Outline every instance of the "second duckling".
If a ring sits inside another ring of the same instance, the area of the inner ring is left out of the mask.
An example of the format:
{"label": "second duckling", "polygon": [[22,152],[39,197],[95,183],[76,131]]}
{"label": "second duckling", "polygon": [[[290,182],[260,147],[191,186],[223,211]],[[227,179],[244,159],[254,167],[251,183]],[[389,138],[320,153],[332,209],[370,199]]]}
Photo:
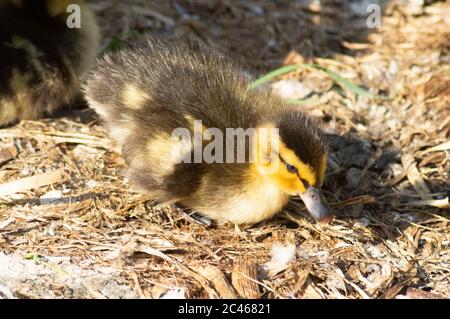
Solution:
{"label": "second duckling", "polygon": [[[0,75],[0,126],[10,124],[18,120],[29,119],[35,119],[45,114],[50,114],[59,108],[70,105],[80,93],[80,79],[93,63],[97,55],[99,45],[100,35],[94,14],[87,4],[82,0],[0,0]],[[73,14],[78,14],[80,25],[71,26],[67,22],[71,16],[70,8],[74,9]]]}

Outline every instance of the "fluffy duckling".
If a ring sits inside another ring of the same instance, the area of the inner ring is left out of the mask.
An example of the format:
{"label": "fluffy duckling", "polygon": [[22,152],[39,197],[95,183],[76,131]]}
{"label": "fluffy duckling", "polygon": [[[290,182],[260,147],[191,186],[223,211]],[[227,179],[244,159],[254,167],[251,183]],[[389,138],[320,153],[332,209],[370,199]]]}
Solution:
{"label": "fluffy duckling", "polygon": [[[99,38],[99,32],[94,15],[90,8],[81,0],[0,0],[0,71],[0,126],[8,124],[21,119],[34,119],[44,114],[48,114],[63,106],[70,104],[79,93],[80,77],[94,63],[97,53]],[[80,21],[80,28],[75,22]],[[78,14],[79,21],[74,15]]]}
{"label": "fluffy duckling", "polygon": [[294,110],[277,96],[268,91],[247,89],[251,79],[236,64],[215,48],[190,40],[180,40],[172,42],[156,39],[148,39],[145,44],[133,45],[124,50],[107,55],[98,61],[84,88],[87,100],[108,126],[111,135],[122,148],[122,152],[129,169],[130,180],[153,197],[156,201],[175,204],[193,210],[219,222],[231,221],[236,224],[253,224],[272,217],[286,205],[290,196],[300,195],[309,211],[318,221],[329,222],[332,217],[330,210],[320,190],[324,180],[327,163],[327,147],[324,136],[316,124],[301,112]]}

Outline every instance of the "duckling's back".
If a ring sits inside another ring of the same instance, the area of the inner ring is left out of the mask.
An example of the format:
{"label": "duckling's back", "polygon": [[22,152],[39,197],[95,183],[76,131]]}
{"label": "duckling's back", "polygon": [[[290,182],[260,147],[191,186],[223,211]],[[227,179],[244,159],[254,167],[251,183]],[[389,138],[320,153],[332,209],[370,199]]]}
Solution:
{"label": "duckling's back", "polygon": [[[90,66],[95,59],[98,47],[99,33],[93,14],[84,2],[79,0],[0,0],[0,75],[0,126],[22,119],[34,119],[44,114],[48,114],[61,107],[70,104],[79,92],[80,77]],[[67,25],[67,21],[71,14],[80,12],[81,27]],[[72,4],[73,12],[67,9]]]}
{"label": "duckling's back", "polygon": [[237,64],[212,46],[202,44],[197,41],[187,39],[179,40],[175,43],[165,40],[150,38],[143,43],[130,45],[128,49],[108,55],[99,61],[86,88],[87,98],[100,115],[112,122],[128,121],[130,116],[151,121],[152,117],[167,113],[168,117],[179,119],[176,127],[186,127],[194,119],[200,119],[205,127],[214,127],[225,131],[226,127],[253,128],[260,120],[262,104],[259,102],[261,95],[247,91],[249,76],[243,73]]}

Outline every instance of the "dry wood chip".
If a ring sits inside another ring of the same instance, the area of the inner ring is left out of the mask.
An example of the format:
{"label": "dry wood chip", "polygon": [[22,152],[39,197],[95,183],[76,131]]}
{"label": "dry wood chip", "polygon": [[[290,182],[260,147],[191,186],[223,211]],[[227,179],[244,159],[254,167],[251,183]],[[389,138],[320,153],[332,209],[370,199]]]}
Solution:
{"label": "dry wood chip", "polygon": [[197,265],[195,266],[191,266],[192,269],[207,279],[213,284],[215,289],[219,295],[220,298],[225,299],[237,299],[238,297],[234,289],[225,276],[225,274],[218,268],[214,266],[210,265]]}
{"label": "dry wood chip", "polygon": [[193,278],[200,283],[203,288],[208,294],[209,298],[218,300],[219,296],[213,287],[211,282],[188,267],[177,261],[176,259],[169,256],[160,251],[157,250],[150,247],[145,247],[137,250],[144,253],[158,257],[163,259],[170,263],[174,264],[178,269],[186,275]]}
{"label": "dry wood chip", "polygon": [[63,169],[56,170],[40,174],[29,177],[22,178],[8,183],[0,184],[0,196],[4,196],[11,195],[16,193],[30,190],[40,188],[40,187],[62,182],[66,179],[66,176]]}
{"label": "dry wood chip", "polygon": [[257,264],[249,260],[239,260],[235,265],[232,274],[232,284],[241,297],[249,299],[255,299],[260,297],[260,292],[259,287],[257,283]]}
{"label": "dry wood chip", "polygon": [[2,165],[7,162],[17,157],[18,152],[15,146],[11,146],[9,147],[8,147],[0,149],[0,165]]}

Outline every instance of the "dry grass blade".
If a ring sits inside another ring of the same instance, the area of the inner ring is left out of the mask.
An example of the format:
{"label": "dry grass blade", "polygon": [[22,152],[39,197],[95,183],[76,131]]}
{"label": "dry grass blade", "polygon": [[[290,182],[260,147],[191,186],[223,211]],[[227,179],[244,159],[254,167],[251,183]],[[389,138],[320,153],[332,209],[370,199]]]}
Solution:
{"label": "dry grass blade", "polygon": [[410,183],[421,197],[424,200],[432,200],[429,189],[419,171],[416,165],[414,158],[411,154],[405,154],[402,158],[402,163],[405,170],[407,170],[407,176]]}
{"label": "dry grass blade", "polygon": [[173,19],[167,16],[166,16],[159,12],[155,10],[150,8],[140,7],[133,7],[133,12],[137,15],[147,15],[154,18],[159,20],[168,25],[166,26],[172,27],[176,24],[175,23]]}
{"label": "dry grass blade", "polygon": [[448,141],[443,143],[427,149],[422,152],[421,151],[421,155],[427,154],[427,153],[439,151],[450,150],[450,141]]}
{"label": "dry grass blade", "polygon": [[426,200],[416,201],[411,201],[405,204],[405,205],[410,206],[433,206],[435,207],[444,209],[445,208],[450,208],[449,202],[449,198],[447,197],[443,199]]}
{"label": "dry grass blade", "polygon": [[37,131],[35,132],[29,132],[35,135],[43,135],[51,137],[56,144],[65,143],[82,144],[94,147],[98,147],[107,148],[111,143],[109,139],[101,138],[94,136],[86,134],[75,133],[65,132],[41,132]]}

